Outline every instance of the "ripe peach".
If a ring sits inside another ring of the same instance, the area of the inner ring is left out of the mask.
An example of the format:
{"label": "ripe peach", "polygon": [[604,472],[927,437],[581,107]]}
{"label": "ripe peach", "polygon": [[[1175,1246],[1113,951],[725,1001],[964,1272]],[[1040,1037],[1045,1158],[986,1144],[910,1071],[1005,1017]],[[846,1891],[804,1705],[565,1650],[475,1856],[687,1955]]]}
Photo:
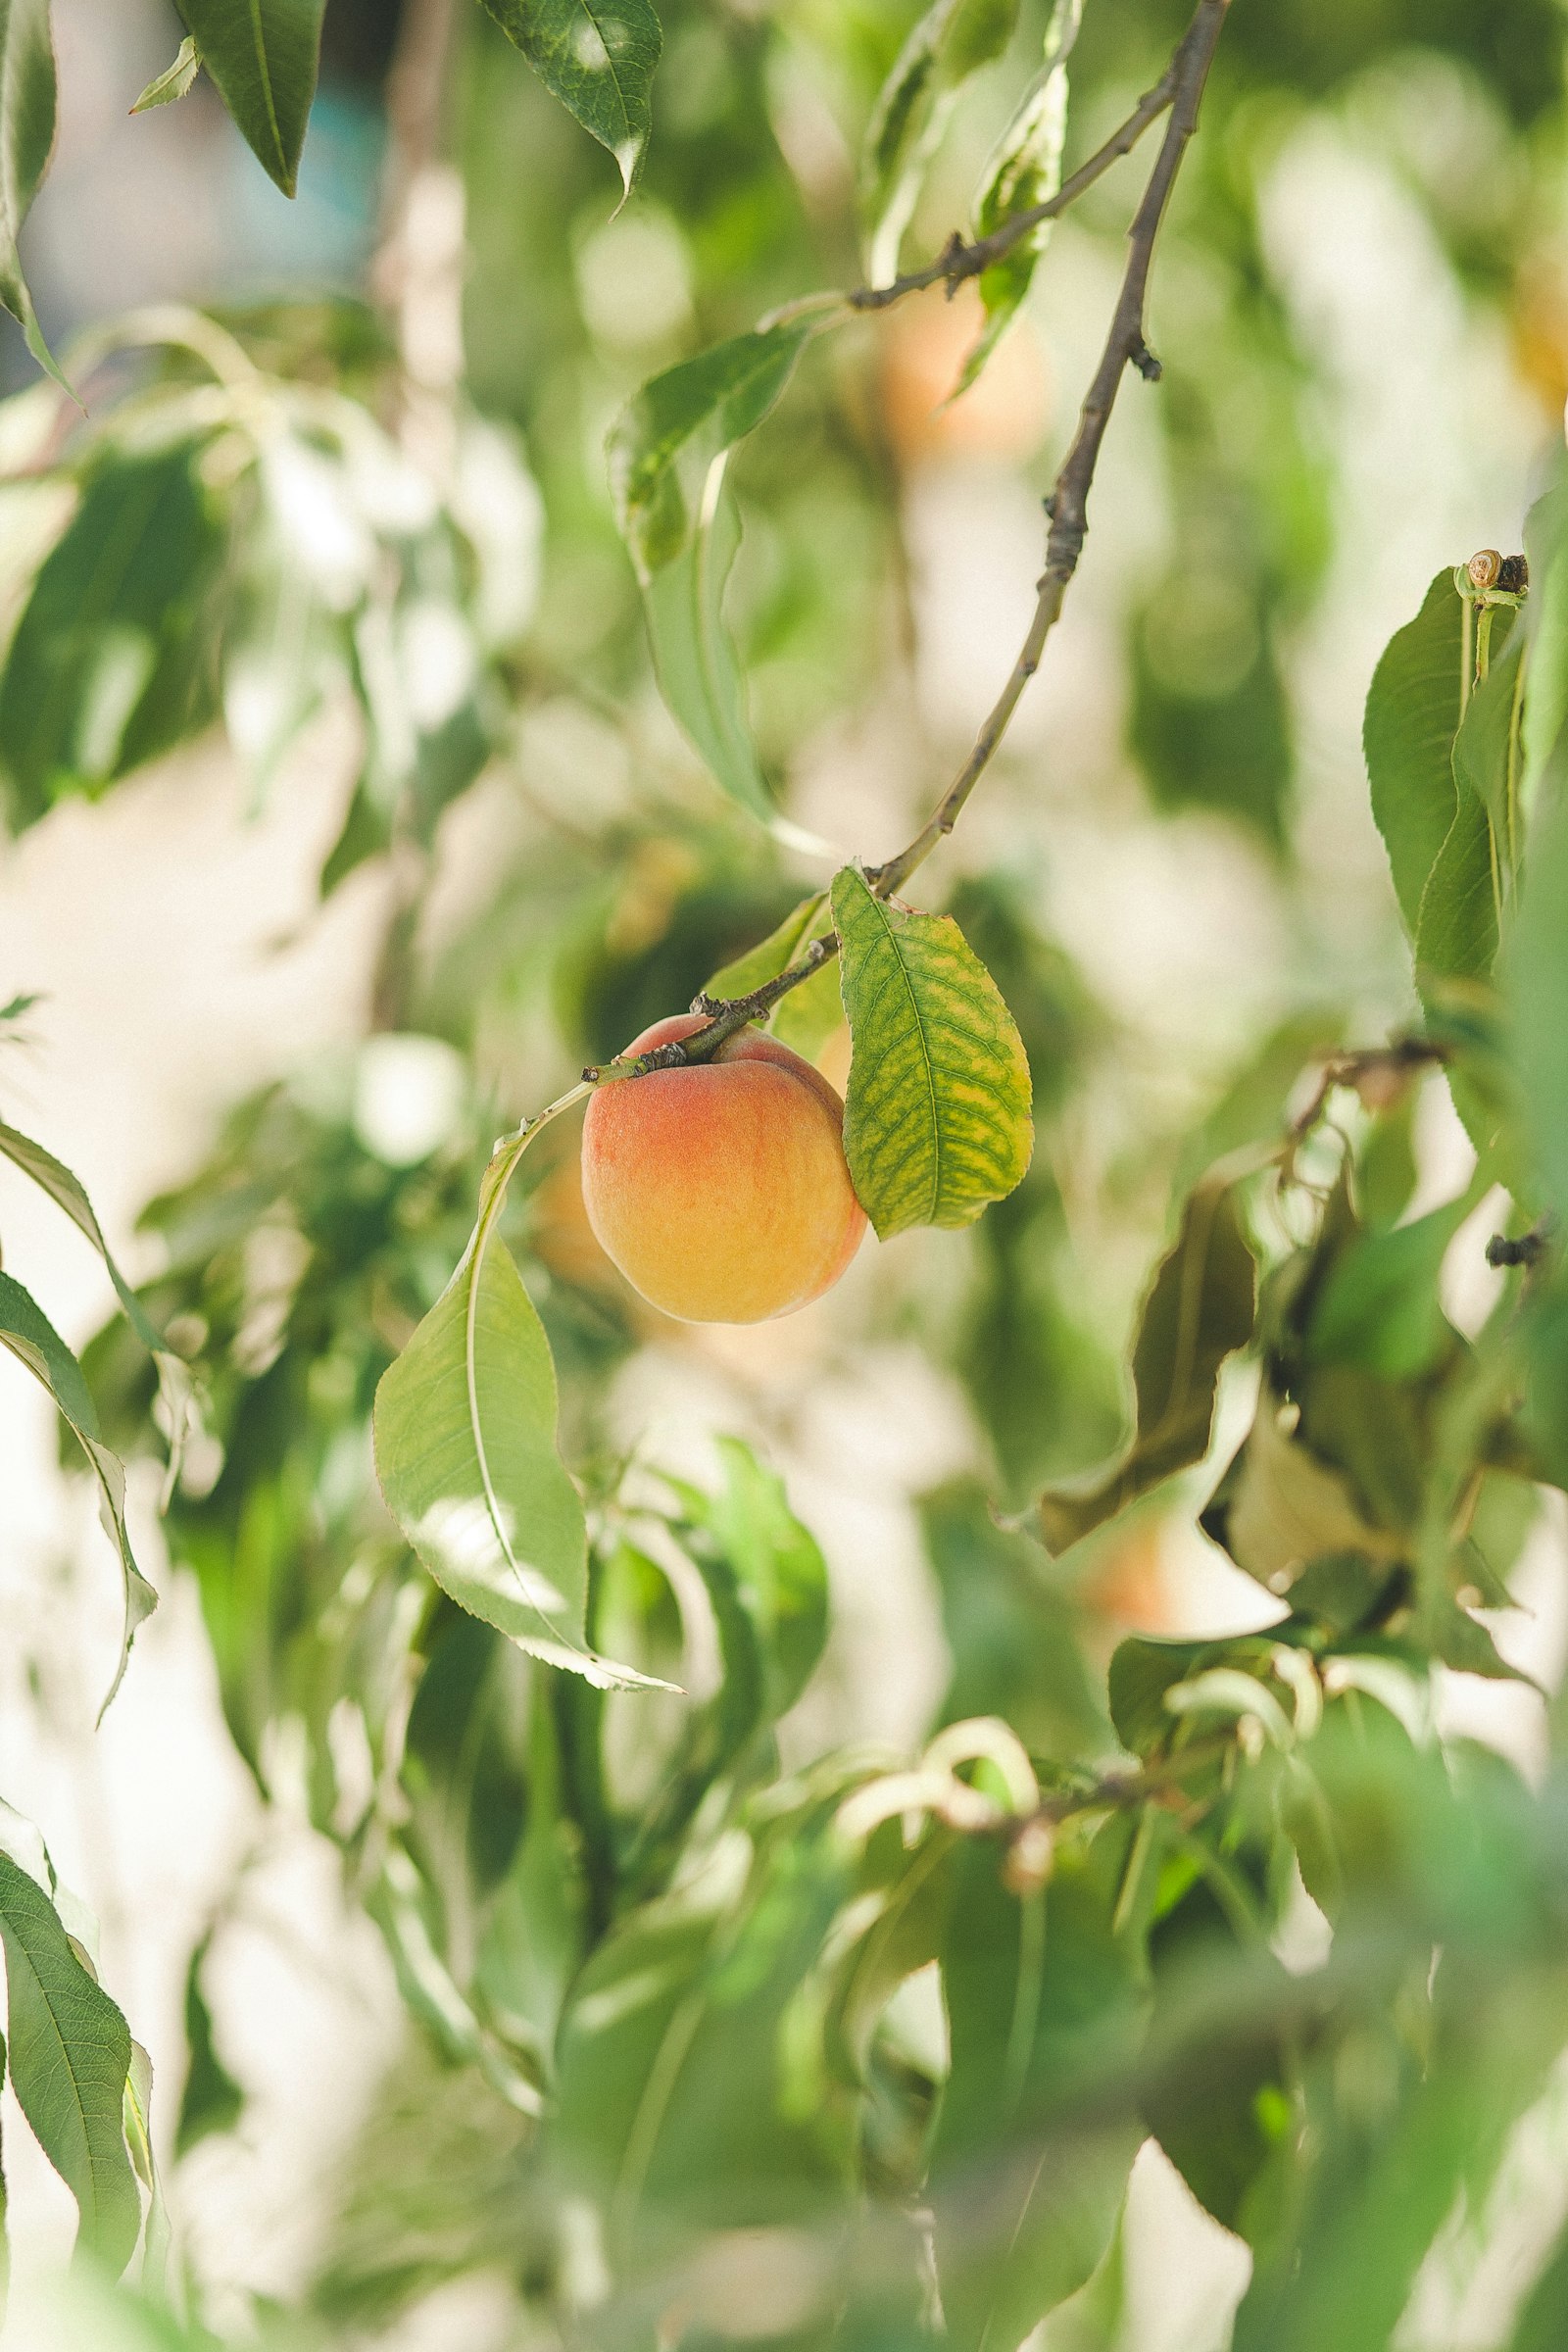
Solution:
{"label": "ripe peach", "polygon": [[[851,1185],[842,1143],[843,1104],[831,1085],[792,1050],[754,1029],[727,1040],[710,1063],[663,1070],[605,1086],[589,1100],[583,1138],[583,1194],[591,1227],[608,1254],[638,1293],[665,1313],[687,1321],[750,1323],[788,1313],[821,1295],[844,1274],[867,1222]],[[677,1015],[654,1024],[626,1051],[636,1054],[686,1036],[705,1025],[699,1015]]]}

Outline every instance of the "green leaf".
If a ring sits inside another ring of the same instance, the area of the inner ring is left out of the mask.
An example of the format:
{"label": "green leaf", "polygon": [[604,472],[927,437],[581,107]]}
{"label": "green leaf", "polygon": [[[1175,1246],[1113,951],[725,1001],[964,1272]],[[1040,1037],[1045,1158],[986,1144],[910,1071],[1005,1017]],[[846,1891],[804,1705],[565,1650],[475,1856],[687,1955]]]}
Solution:
{"label": "green leaf", "polygon": [[1132,1361],[1137,1413],[1131,1446],[1117,1464],[1088,1482],[1048,1488],[1040,1497],[1040,1518],[1047,1544],[1060,1552],[1161,1480],[1201,1460],[1208,1449],[1219,1372],[1227,1356],[1251,1339],[1255,1307],[1255,1268],[1242,1219],[1235,1163],[1222,1162],[1195,1187],[1184,1208],[1178,1238],[1158,1268],[1142,1314]]}
{"label": "green leaf", "polygon": [[[1485,808],[1508,873],[1517,867],[1520,844],[1522,749],[1520,739],[1524,693],[1525,631],[1516,625],[1509,628],[1500,652],[1494,650],[1487,676],[1479,681],[1471,695],[1453,746],[1453,772],[1462,796],[1466,788]],[[1506,625],[1508,616],[1500,612],[1494,619],[1494,643],[1497,623]]]}
{"label": "green leaf", "polygon": [[716,1494],[705,1497],[684,1487],[680,1490],[692,1514],[687,1540],[706,1534],[710,1543],[693,1547],[713,1591],[713,1572],[721,1562],[730,1603],[744,1613],[755,1641],[761,1673],[760,1707],[765,1720],[775,1721],[794,1706],[820,1659],[829,1629],[826,1568],[817,1543],[791,1511],[784,1484],[738,1439],[716,1441],[724,1482]]}
{"label": "green leaf", "polygon": [[[1056,0],[1045,36],[1045,62],[995,150],[986,172],[976,211],[975,236],[987,237],[1013,217],[1054,197],[1059,191],[1067,116],[1068,87],[1065,61],[1078,32],[1085,0]],[[978,287],[986,319],[982,333],[964,364],[955,398],[970,387],[1020,309],[1050,236],[1051,223],[1043,220],[979,276]]]}
{"label": "green leaf", "polygon": [[1532,585],[1524,618],[1529,638],[1526,698],[1522,721],[1522,745],[1524,758],[1523,800],[1530,807],[1568,722],[1568,480],[1561,480],[1531,508],[1524,532]]}
{"label": "green leaf", "polygon": [[124,1591],[123,1632],[117,1669],[99,1715],[112,1701],[122,1678],[135,1631],[157,1606],[157,1594],[136,1567],[124,1514],[124,1470],[122,1462],[99,1439],[96,1409],[77,1361],[26,1291],[11,1277],[0,1272],[0,1344],[16,1356],[49,1392],[87,1457],[99,1487],[101,1521],[121,1559]]}
{"label": "green leaf", "polygon": [[[713,974],[703,992],[716,1002],[748,996],[793,964],[812,942],[829,934],[833,925],[828,893],[819,892],[803,901],[765,940]],[[840,978],[834,963],[828,964],[778,1002],[766,1025],[769,1032],[808,1060],[814,1061],[844,1019]]]}
{"label": "green leaf", "polygon": [[202,60],[193,39],[188,34],[170,67],[146,85],[130,109],[133,115],[152,110],[182,99],[192,88],[201,69]]}
{"label": "green leaf", "polygon": [[861,166],[861,196],[867,230],[871,282],[888,283],[897,273],[900,245],[917,200],[925,172],[943,133],[955,98],[965,80],[1004,51],[1018,21],[1018,0],[935,0],[915,23],[877,98],[867,130]]}
{"label": "green leaf", "polygon": [[844,1143],[857,1194],[882,1240],[920,1224],[961,1228],[1016,1187],[1028,1169],[1033,1141],[1029,1067],[1021,1040],[1001,994],[952,919],[900,909],[875,898],[859,871],[846,866],[833,880],[832,908],[841,943],[842,993],[853,1045]]}
{"label": "green leaf", "polygon": [[1201,1527],[1250,1575],[1278,1596],[1289,1592],[1303,1568],[1317,1559],[1348,1553],[1387,1566],[1403,1557],[1408,1547],[1400,1536],[1372,1524],[1347,1479],[1303,1443],[1275,1393],[1264,1388],[1251,1430],[1201,1516]]}
{"label": "green leaf", "polygon": [[1448,568],[1436,574],[1416,618],[1395,634],[1375,669],[1365,710],[1363,740],[1374,815],[1384,839],[1400,910],[1412,942],[1417,938],[1428,881],[1454,825],[1458,805],[1452,766],[1452,748],[1461,717],[1464,608]]}
{"label": "green leaf", "polygon": [[1439,1275],[1449,1243],[1478,1200],[1475,1186],[1446,1206],[1385,1233],[1359,1233],[1332,1261],[1320,1294],[1314,1298],[1307,1333],[1307,1354],[1313,1361],[1355,1365],[1394,1382],[1415,1379],[1432,1367],[1453,1337],[1437,1294]]}
{"label": "green leaf", "polygon": [[180,2157],[209,2133],[231,2131],[245,2104],[245,2094],[224,2064],[215,2044],[211,2012],[201,1983],[211,1943],[210,1931],[192,1953],[186,1976],[184,2019],[188,2065],[180,2103],[175,2148]]}
{"label": "green leaf", "polygon": [[77,790],[95,798],[122,775],[178,741],[206,719],[212,706],[210,660],[215,618],[214,590],[224,544],[197,472],[198,445],[187,443],[149,453],[105,455],[87,477],[76,514],[38,571],[0,676],[0,760],[13,786],[13,822],[19,827],[36,820],[61,795]]}
{"label": "green leaf", "polygon": [[1170,1739],[1174,1718],[1165,1704],[1166,1692],[1188,1679],[1201,1664],[1220,1654],[1216,1643],[1132,1636],[1119,1644],[1111,1656],[1107,1676],[1108,1706],[1117,1737],[1130,1753],[1139,1754],[1164,1744]]}
{"label": "green leaf", "polygon": [[608,1688],[645,1680],[595,1656],[582,1638],[586,1586],[586,1527],[581,1499],[557,1451],[557,1388],[547,1340],[512,1257],[501,1242],[481,1229],[448,1287],[378,1386],[374,1408],[375,1466],[389,1509],[431,1575],[459,1605],[495,1627],[529,1654]]}
{"label": "green leaf", "polygon": [[1568,904],[1568,760],[1559,750],[1541,779],[1539,802],[1533,817],[1520,904],[1503,961],[1512,1052],[1533,1173],[1544,1204],[1554,1213],[1560,1229],[1568,1229],[1568,929],[1562,914]]}
{"label": "green leaf", "polygon": [[651,129],[650,91],[662,47],[660,22],[648,0],[483,0],[488,11],[558,100],[615,160],[628,195],[640,174]]}
{"label": "green leaf", "polygon": [[810,331],[808,322],[799,321],[731,338],[649,380],[622,411],[606,438],[612,488],[619,523],[643,578],[674,560],[700,524],[704,502],[717,502],[710,483],[712,462],[764,418],[784,390]]}
{"label": "green leaf", "polygon": [[606,440],[611,481],[618,521],[637,569],[660,686],[672,712],[726,793],[764,821],[775,813],[745,718],[743,687],[736,656],[722,617],[723,591],[740,542],[739,518],[723,478],[728,448],[761,421],[782,394],[810,329],[801,322],[732,338],[650,380],[620,414]]}
{"label": "green leaf", "polygon": [[11,2075],[19,2104],[47,2157],[75,2199],[79,2215],[78,2242],[117,2276],[130,2259],[140,2229],[142,2206],[123,2132],[122,2107],[131,2059],[131,2037],[121,2012],[82,1966],[47,1894],[9,1855],[0,1852],[0,1936],[5,1950]]}
{"label": "green leaf", "polygon": [[0,301],[23,327],[31,356],[69,392],[67,383],[45,343],[23,271],[19,248],[20,233],[47,170],[56,128],[56,72],[51,37],[49,0],[0,0]]}
{"label": "green leaf", "polygon": [[155,1356],[166,1348],[110,1250],[94,1209],[79,1180],[49,1152],[24,1135],[0,1121],[0,1152],[33,1180],[73,1221],[100,1254],[129,1325],[144,1348]]}
{"label": "green leaf", "polygon": [[1056,2117],[1090,2082],[1133,2053],[1144,2007],[1131,1938],[1117,1938],[1111,1921],[1118,1872],[1109,1838],[1102,1850],[1060,1854],[1048,1886],[1020,1897],[1003,1885],[995,1852],[971,1843],[959,1852],[942,1957],[952,2062],[932,2152],[930,2184],[943,2309],[952,2342],[963,2352],[1018,2345],[1043,2317],[1086,2282],[1108,2245],[1143,2125],[1128,2119],[1098,2129],[1064,2128]]}
{"label": "green leaf", "polygon": [[844,2192],[848,2167],[848,2117],[819,2096],[790,2096],[790,2014],[847,1891],[845,1858],[828,1820],[809,1830],[795,1822],[776,1824],[769,1847],[747,1864],[744,1838],[731,1840],[670,1894],[631,1912],[597,1945],[570,1991],[558,2045],[559,2090],[551,2159],[570,2188],[593,2195],[605,2212],[611,2257],[635,2281],[651,2245],[666,2252],[678,2232],[800,2223]]}
{"label": "green leaf", "polygon": [[206,69],[233,120],[265,170],[285,195],[293,197],[317,79],[325,0],[176,0]]}
{"label": "green leaf", "polygon": [[734,644],[723,618],[723,592],[741,541],[741,526],[734,499],[719,483],[710,520],[702,521],[680,552],[642,581],[645,616],[658,679],[665,704],[720,786],[734,801],[765,822],[776,814],[746,716],[743,680]]}
{"label": "green leaf", "polygon": [[1490,974],[1496,956],[1499,932],[1501,884],[1492,827],[1484,805],[1465,783],[1457,788],[1455,817],[1423,891],[1414,943],[1415,973],[1425,998],[1435,982],[1483,980]]}

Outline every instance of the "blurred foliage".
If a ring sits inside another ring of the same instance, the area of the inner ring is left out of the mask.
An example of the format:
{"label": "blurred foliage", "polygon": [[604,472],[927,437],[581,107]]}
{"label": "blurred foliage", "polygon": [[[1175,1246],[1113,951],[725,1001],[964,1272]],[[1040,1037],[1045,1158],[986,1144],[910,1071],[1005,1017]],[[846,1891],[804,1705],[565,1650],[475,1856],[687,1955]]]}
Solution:
{"label": "blurred foliage", "polygon": [[[809,1746],[812,1681],[832,1639],[825,1561],[760,1455],[725,1440],[703,1484],[619,1455],[611,1383],[646,1340],[676,1346],[596,1251],[558,1130],[528,1153],[504,1222],[562,1374],[562,1443],[589,1505],[588,1641],[678,1690],[608,1692],[546,1672],[430,1585],[378,1495],[369,1442],[376,1385],[449,1283],[495,1131],[698,990],[786,917],[819,863],[725,803],[658,705],[638,594],[604,473],[605,432],[642,385],[861,266],[854,154],[917,13],[904,4],[667,5],[641,187],[619,214],[609,160],[515,57],[510,4],[460,17],[451,127],[467,193],[466,375],[438,480],[422,465],[396,331],[368,306],[299,301],[86,349],[87,419],[43,386],[6,410],[0,764],[16,829],[221,720],[261,792],[323,710],[347,708],[363,741],[322,889],[365,867],[399,879],[365,1046],[238,1105],[201,1167],[145,1212],[165,1261],[141,1302],[197,1386],[200,1414],[166,1511],[171,1559],[196,1575],[230,1734],[266,1797],[304,1804],[385,1940],[412,2024],[364,2131],[299,2323],[262,2314],[263,2340],[317,2342],[388,2326],[447,2279],[500,2275],[529,2341],[590,2347],[767,2339],[806,2352],[1017,2344],[1053,2310],[1051,2346],[1117,2341],[1124,2183],[1148,2134],[1254,2260],[1235,2347],[1386,2347],[1449,2217],[1476,2217],[1563,2043],[1564,1787],[1555,1747],[1541,1787],[1433,1722],[1447,1672],[1515,1680],[1491,1631],[1546,1483],[1564,1484],[1568,1298],[1554,1235],[1568,1209],[1561,822],[1565,545],[1561,491],[1539,514],[1532,603],[1492,655],[1531,665],[1523,735],[1444,575],[1412,627],[1428,702],[1381,671],[1368,720],[1375,806],[1412,943],[1414,1041],[1348,1055],[1348,1009],[1286,1006],[1261,1042],[1164,1094],[1121,1070],[1130,1040],[1050,929],[1035,869],[965,849],[947,905],[1018,1025],[1039,1136],[1029,1175],[961,1241],[887,1265],[827,1345],[912,1335],[970,1405],[978,1461],[921,1506],[951,1669],[915,1759]],[[1297,4],[1235,10],[1156,275],[1160,520],[1123,599],[1127,749],[1157,813],[1203,810],[1261,848],[1299,921],[1292,648],[1346,549],[1324,354],[1304,341],[1261,226],[1268,178],[1303,123],[1373,131],[1471,300],[1558,400],[1568,335],[1539,293],[1563,109],[1563,26],[1554,5]],[[758,757],[785,813],[813,747],[906,693],[913,593],[905,532],[933,457],[895,396],[887,332],[866,322],[808,346],[780,403],[728,466],[742,536],[727,602]],[[1278,1613],[1263,1634],[1171,1642],[1147,1587],[1109,1662],[1106,1589],[1195,1518]],[[1186,10],[1090,3],[1070,61],[1069,172],[1162,69]],[[940,249],[958,174],[1036,70],[1049,11],[1033,3],[981,28],[1005,57],[970,89],[913,212],[906,250]],[[82,1357],[106,1446],[164,1455],[172,1431],[142,1340],[117,1320]],[[181,2148],[246,2121],[207,2005],[206,1940],[190,1960]],[[1489,1198],[1524,1266],[1462,1330],[1442,1288]],[[1420,1190],[1421,1104],[1447,1084],[1480,1153],[1475,1180],[1435,1206]],[[374,78],[391,56],[391,15],[332,0],[327,71]],[[1074,216],[1081,252],[1108,265],[1127,212],[1119,179]],[[1519,2352],[1560,2335],[1561,2250],[1521,2307]],[[1477,132],[1461,168],[1422,139],[1415,89]],[[1038,495],[1069,428],[1065,404],[1022,470]],[[1020,753],[987,781],[1015,810],[1034,780]],[[1060,296],[1047,256],[1029,305],[1050,339]],[[912,814],[941,783],[935,754],[900,786]],[[198,2341],[158,2313],[147,2343]],[[1134,1108],[1106,1119],[1107,1069]]]}

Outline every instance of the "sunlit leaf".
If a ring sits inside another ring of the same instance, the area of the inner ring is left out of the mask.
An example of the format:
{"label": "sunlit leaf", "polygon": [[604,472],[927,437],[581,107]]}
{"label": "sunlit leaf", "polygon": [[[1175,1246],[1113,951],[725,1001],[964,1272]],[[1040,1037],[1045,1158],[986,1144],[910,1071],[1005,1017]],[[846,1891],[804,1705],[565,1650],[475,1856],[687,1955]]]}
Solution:
{"label": "sunlit leaf", "polygon": [[834,879],[831,904],[841,943],[842,991],[853,1043],[844,1144],[856,1191],[882,1240],[917,1225],[963,1227],[1014,1189],[1027,1171],[1033,1144],[1030,1075],[1021,1040],[1001,994],[952,919],[902,909],[875,898],[859,871],[846,867]]}
{"label": "sunlit leaf", "polygon": [[132,114],[140,114],[177,101],[188,95],[200,73],[202,61],[193,39],[187,34],[171,66],[144,87],[130,110]]}
{"label": "sunlit leaf", "polygon": [[1464,609],[1449,568],[1436,574],[1416,618],[1395,634],[1377,665],[1365,710],[1363,740],[1374,815],[1383,836],[1406,931],[1416,939],[1426,886],[1454,823],[1458,803],[1452,768],[1452,748],[1461,717]]}
{"label": "sunlit leaf", "polygon": [[[1056,0],[1045,36],[1045,57],[1039,74],[1004,131],[987,167],[976,211],[975,235],[988,237],[1009,219],[1054,197],[1059,189],[1066,130],[1068,88],[1065,61],[1077,34],[1085,0]],[[1024,301],[1050,235],[1050,222],[1042,222],[1018,240],[1004,256],[982,272],[977,283],[986,320],[980,337],[965,362],[956,392],[961,393],[975,381]]]}
{"label": "sunlit leaf", "polygon": [[1178,1238],[1158,1269],[1143,1311],[1132,1359],[1137,1414],[1131,1446],[1114,1467],[1085,1483],[1052,1487],[1040,1496],[1041,1527],[1052,1550],[1062,1550],[1161,1480],[1200,1460],[1208,1449],[1219,1372],[1227,1356],[1247,1344],[1253,1330],[1255,1267],[1243,1223],[1235,1168],[1223,1163],[1197,1185],[1186,1202]]}
{"label": "sunlit leaf", "polygon": [[1413,1379],[1431,1367],[1452,1336],[1439,1299],[1438,1279],[1447,1248],[1476,1202],[1473,1189],[1441,1208],[1387,1232],[1359,1234],[1334,1258],[1319,1296],[1313,1301],[1306,1348],[1312,1360],[1358,1365],[1392,1381]]}
{"label": "sunlit leaf", "polygon": [[0,1852],[0,1936],[5,1951],[12,2083],[24,2117],[78,2206],[80,2247],[92,2251],[113,2275],[123,2269],[134,2248],[141,2225],[141,2201],[123,2132],[122,2105],[131,2060],[131,2039],[122,2015],[81,1964],[47,1894],[10,1856]]}
{"label": "sunlit leaf", "polygon": [[49,0],[0,0],[0,301],[23,327],[30,354],[64,386],[65,381],[45,343],[24,274],[18,244],[20,232],[49,165],[56,127],[56,73],[51,37]]}
{"label": "sunlit leaf", "polygon": [[568,1669],[607,1687],[643,1679],[595,1657],[583,1640],[587,1532],[581,1499],[557,1451],[557,1385],[548,1343],[506,1246],[492,1235],[468,1251],[452,1282],[379,1384],[374,1411],[376,1468],[388,1506],[426,1568],[454,1600],[548,1664]]}
{"label": "sunlit leaf", "polygon": [[615,160],[628,194],[640,172],[651,129],[650,91],[662,45],[660,22],[649,0],[483,0],[488,11],[561,103]]}
{"label": "sunlit leaf", "polygon": [[974,73],[1000,56],[1012,36],[1018,15],[1017,0],[935,0],[919,18],[901,50],[877,99],[867,130],[861,166],[861,196],[867,230],[871,282],[888,282],[897,273],[900,245],[956,93]]}
{"label": "sunlit leaf", "polygon": [[98,1484],[101,1521],[121,1559],[124,1589],[124,1618],[122,1644],[114,1678],[103,1704],[106,1709],[120,1687],[135,1632],[157,1605],[157,1594],[136,1566],[125,1518],[123,1463],[99,1439],[97,1414],[78,1362],[25,1290],[11,1277],[0,1272],[0,1345],[16,1356],[49,1392],[84,1452]]}
{"label": "sunlit leaf", "polygon": [[318,75],[324,0],[177,0],[202,61],[246,141],[277,186],[292,198]]}

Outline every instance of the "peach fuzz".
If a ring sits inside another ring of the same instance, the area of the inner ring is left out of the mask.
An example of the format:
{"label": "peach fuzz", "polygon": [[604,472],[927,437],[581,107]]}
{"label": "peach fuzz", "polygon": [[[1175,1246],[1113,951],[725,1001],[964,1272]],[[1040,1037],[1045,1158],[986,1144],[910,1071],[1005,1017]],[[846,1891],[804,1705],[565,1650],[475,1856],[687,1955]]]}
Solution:
{"label": "peach fuzz", "polygon": [[[590,1225],[608,1255],[643,1298],[671,1317],[694,1322],[753,1323],[788,1313],[820,1296],[845,1273],[867,1223],[851,1184],[842,1143],[843,1104],[829,1082],[793,1051],[754,1029],[727,1039],[711,1062],[659,1071],[603,1087],[588,1102],[583,1138],[583,1195]],[[688,1036],[706,1024],[690,1013],[658,1021],[625,1050],[634,1054]]]}

